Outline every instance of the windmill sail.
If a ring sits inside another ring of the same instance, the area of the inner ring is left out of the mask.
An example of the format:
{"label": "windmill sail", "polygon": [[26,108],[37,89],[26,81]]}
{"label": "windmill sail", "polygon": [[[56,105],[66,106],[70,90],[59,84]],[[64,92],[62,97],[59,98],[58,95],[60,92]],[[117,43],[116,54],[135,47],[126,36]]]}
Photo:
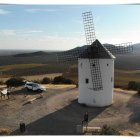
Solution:
{"label": "windmill sail", "polygon": [[93,20],[92,12],[86,12],[82,14],[83,18],[84,27],[86,39],[87,45],[91,45],[96,39],[94,27]]}
{"label": "windmill sail", "polygon": [[103,89],[102,80],[100,69],[99,59],[89,59],[90,63],[90,68],[92,77],[90,78],[92,78],[92,82],[93,88],[92,89],[96,91],[101,90]]}
{"label": "windmill sail", "polygon": [[[98,41],[95,41],[96,39],[94,27],[93,20],[92,12],[86,12],[82,14],[83,18],[85,33],[87,45],[91,45],[94,41],[95,42],[94,45],[96,48],[95,52],[96,51],[95,53],[94,51],[94,55],[96,55],[100,54],[99,52],[100,47],[97,46]],[[98,59],[93,60],[91,56],[91,59],[90,56],[88,56],[89,60],[91,74],[92,82],[93,90],[97,91],[98,90],[102,90],[103,88],[101,73],[100,68],[100,64]],[[84,54],[89,55],[89,53],[88,48],[84,53]],[[94,64],[96,66],[93,66],[93,61],[95,61]],[[94,47],[90,47],[92,48]],[[92,55],[93,57],[93,54]]]}
{"label": "windmill sail", "polygon": [[129,43],[124,43],[113,45],[109,44],[105,44],[104,47],[108,50],[114,55],[119,54],[125,54],[133,52],[133,46],[131,42],[127,42]]}

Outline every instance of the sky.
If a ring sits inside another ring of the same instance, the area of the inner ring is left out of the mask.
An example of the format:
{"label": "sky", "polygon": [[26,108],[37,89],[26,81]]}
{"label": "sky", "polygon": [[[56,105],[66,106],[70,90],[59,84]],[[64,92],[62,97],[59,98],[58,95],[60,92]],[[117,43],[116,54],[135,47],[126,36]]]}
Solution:
{"label": "sky", "polygon": [[93,15],[94,26],[97,39],[99,39],[101,43],[110,43],[115,44],[129,42],[136,43],[140,43],[140,5],[79,5],[20,5],[10,5],[0,5],[0,49],[20,49],[51,50],[68,50],[80,46],[86,45],[86,41],[82,16],[82,12],[92,11]]}

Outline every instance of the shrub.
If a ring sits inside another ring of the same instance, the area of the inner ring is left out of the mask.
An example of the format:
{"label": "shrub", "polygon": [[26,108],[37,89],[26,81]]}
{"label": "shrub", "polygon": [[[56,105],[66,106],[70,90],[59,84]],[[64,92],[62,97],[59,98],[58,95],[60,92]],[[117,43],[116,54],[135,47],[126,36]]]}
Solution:
{"label": "shrub", "polygon": [[138,89],[138,93],[140,96],[140,85]]}
{"label": "shrub", "polygon": [[43,84],[47,84],[51,83],[51,79],[47,77],[43,78],[44,79],[40,82]]}
{"label": "shrub", "polygon": [[53,84],[72,84],[74,82],[72,80],[65,78],[62,76],[58,76],[53,79]]}
{"label": "shrub", "polygon": [[102,128],[101,133],[99,134],[104,135],[120,135],[120,132],[117,130],[107,125],[104,125]]}
{"label": "shrub", "polygon": [[137,86],[135,81],[130,81],[128,84],[128,89],[130,89],[134,90],[138,87]]}
{"label": "shrub", "polygon": [[0,85],[3,85],[5,83],[2,81],[0,81]]}
{"label": "shrub", "polygon": [[0,128],[0,135],[9,135],[11,132],[12,131],[8,128]]}
{"label": "shrub", "polygon": [[14,86],[12,87],[22,86],[24,83],[24,79],[19,77],[13,77],[15,78],[11,78],[6,81],[6,84],[8,87],[11,86],[9,87]]}
{"label": "shrub", "polygon": [[128,84],[128,89],[137,90],[140,88],[140,83],[134,81],[130,81]]}
{"label": "shrub", "polygon": [[37,83],[41,83],[41,81],[39,80],[32,80],[32,82]]}

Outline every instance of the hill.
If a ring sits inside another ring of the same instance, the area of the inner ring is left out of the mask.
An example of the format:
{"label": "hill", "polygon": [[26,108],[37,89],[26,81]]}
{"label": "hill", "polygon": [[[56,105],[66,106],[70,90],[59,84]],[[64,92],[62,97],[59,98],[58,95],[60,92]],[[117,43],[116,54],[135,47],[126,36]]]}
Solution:
{"label": "hill", "polygon": [[12,50],[8,49],[9,50],[5,49],[0,49],[0,56],[7,56],[19,54],[23,53],[27,53],[36,52],[32,50],[23,50],[11,49]]}
{"label": "hill", "polygon": [[42,51],[39,51],[35,52],[27,53],[23,53],[12,55],[15,57],[28,57],[41,56],[54,55],[55,55],[55,52],[48,52]]}
{"label": "hill", "polygon": [[133,54],[140,55],[140,43],[135,44],[133,45],[134,49],[133,51],[135,53]]}
{"label": "hill", "polygon": [[[60,72],[68,71],[69,68],[68,67],[72,64],[70,63],[65,63],[61,64],[57,62],[57,60],[56,51],[52,52],[48,51],[33,51],[32,49],[32,52],[18,53],[19,54],[0,56],[0,66],[4,66],[7,67],[7,65],[17,65],[18,69],[11,69],[3,71],[3,69],[0,69],[0,72],[4,73],[2,74],[15,75],[26,75],[50,73],[53,72],[53,73],[58,72],[62,73]],[[140,68],[140,44],[134,44],[134,52],[131,54],[120,55],[116,55],[115,65],[115,69],[124,70],[139,70]],[[77,51],[83,51],[88,47],[86,44],[85,46],[79,47],[77,47],[71,50],[69,50],[71,53]],[[32,64],[36,64],[37,67],[31,68],[33,67],[31,67],[24,69],[18,68],[21,67],[21,64],[25,65]],[[39,66],[39,64],[44,64],[46,65]],[[77,62],[75,62],[73,63],[77,65]]]}
{"label": "hill", "polygon": [[[7,56],[0,56],[0,66],[4,65],[21,64],[38,63],[52,63],[57,62],[57,58],[56,53],[57,53],[56,51],[52,52],[48,51],[33,51],[32,49],[32,52],[29,52],[25,51],[25,53],[21,53]],[[135,70],[136,69],[140,69],[140,44],[134,44],[134,52],[132,54],[122,55],[116,55],[115,68],[120,69],[122,69],[126,70],[131,69]],[[85,50],[88,46],[86,44],[85,46],[79,47],[77,47],[71,50],[68,51],[71,53],[76,52],[80,51],[80,52]],[[107,46],[107,44],[103,44],[106,46]],[[109,45],[111,45],[110,43]],[[18,60],[17,58],[18,56]]]}

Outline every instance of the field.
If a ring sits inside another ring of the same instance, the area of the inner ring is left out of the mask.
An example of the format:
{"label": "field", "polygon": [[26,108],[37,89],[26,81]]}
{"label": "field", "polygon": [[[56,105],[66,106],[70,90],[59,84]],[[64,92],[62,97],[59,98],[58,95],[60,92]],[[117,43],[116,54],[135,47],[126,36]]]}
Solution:
{"label": "field", "polygon": [[57,76],[61,76],[63,74],[61,73],[52,73],[50,74],[37,75],[31,76],[21,76],[24,78],[30,81],[35,81],[33,80],[38,81],[39,81],[43,79],[44,77],[48,77],[48,78],[52,79]]}
{"label": "field", "polygon": [[26,64],[15,64],[0,66],[0,76],[1,80],[4,78],[8,78],[9,75],[9,77],[12,76],[30,76],[43,75],[53,73],[61,73],[67,71],[68,67],[67,64],[51,63],[45,63],[47,64],[39,63],[32,63],[28,64],[28,63]]}
{"label": "field", "polygon": [[[13,74],[11,72],[12,71],[14,72],[13,75],[17,76],[20,76],[28,80],[34,80],[39,81],[43,79],[44,77],[48,77],[53,79],[55,77],[63,74],[66,77],[73,80],[76,84],[78,81],[78,72],[77,65],[73,65],[69,66],[64,64],[65,65],[60,65],[48,64],[50,65],[44,64],[19,64],[15,65],[12,65],[0,66],[0,72],[3,68],[3,70],[7,71],[11,70],[10,71],[10,73],[6,72],[8,73],[4,75],[0,75],[0,81],[5,81],[11,77],[12,75],[9,74]],[[115,69],[115,80],[114,78],[115,87],[127,88],[129,82],[132,81],[139,82],[140,84],[140,70],[123,70]],[[16,72],[16,75],[15,74]]]}
{"label": "field", "polygon": [[[115,87],[119,87],[127,89],[126,88],[128,87],[128,83],[131,81],[139,82],[140,84],[140,70],[121,70],[115,69],[114,76],[115,80],[114,78],[114,83]],[[76,82],[78,82],[78,70],[76,66],[73,67],[73,66],[69,68],[69,71],[64,73],[64,76],[69,78]]]}
{"label": "field", "polygon": [[[78,75],[77,62],[69,63],[61,63],[57,62],[56,52],[46,52],[38,51],[40,52],[29,53],[25,53],[14,55],[4,56],[0,56],[0,81],[4,81],[8,78],[12,76],[21,76],[25,77],[29,75],[32,80],[42,79],[40,78],[46,77],[46,74],[57,73],[61,73],[65,76],[72,79],[76,84],[78,81]],[[139,48],[135,48],[135,49],[134,53],[127,55],[117,55],[115,61],[115,86],[118,87],[127,88],[128,83],[129,81],[133,81],[140,82],[140,55]]]}
{"label": "field", "polygon": [[127,86],[129,82],[130,81],[134,81],[140,83],[140,70],[128,70],[130,71],[126,70],[115,70],[115,86],[118,87],[127,88]]}
{"label": "field", "polygon": [[0,66],[0,72],[3,72],[12,70],[16,70],[25,69],[23,70],[27,69],[34,68],[42,66],[46,66],[48,64],[38,64],[33,63],[29,64],[18,64],[8,65]]}

